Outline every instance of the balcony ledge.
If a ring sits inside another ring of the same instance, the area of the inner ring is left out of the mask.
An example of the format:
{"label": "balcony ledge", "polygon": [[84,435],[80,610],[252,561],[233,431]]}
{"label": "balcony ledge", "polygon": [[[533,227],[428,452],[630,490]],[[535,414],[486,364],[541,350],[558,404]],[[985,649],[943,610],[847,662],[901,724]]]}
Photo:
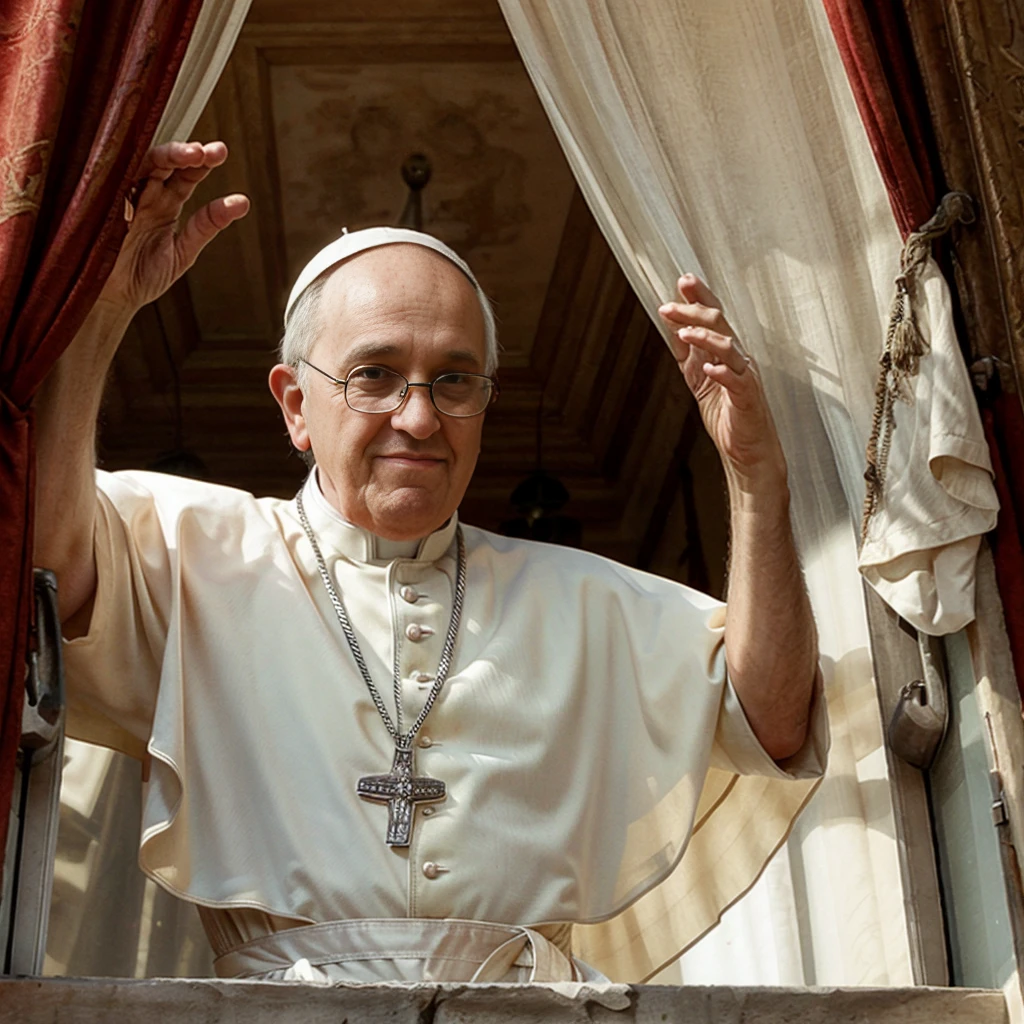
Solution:
{"label": "balcony ledge", "polygon": [[347,1020],[364,1024],[460,1024],[467,1021],[486,1022],[536,1021],[719,1024],[855,1024],[1008,1024],[1007,1012],[1002,992],[956,988],[869,989],[534,985],[387,985],[328,987],[305,984],[196,979],[144,980],[28,978],[0,980],[0,1020],[29,1024],[99,1024],[114,1019],[125,1024],[158,1020],[163,1024],[279,1024],[344,1024]]}

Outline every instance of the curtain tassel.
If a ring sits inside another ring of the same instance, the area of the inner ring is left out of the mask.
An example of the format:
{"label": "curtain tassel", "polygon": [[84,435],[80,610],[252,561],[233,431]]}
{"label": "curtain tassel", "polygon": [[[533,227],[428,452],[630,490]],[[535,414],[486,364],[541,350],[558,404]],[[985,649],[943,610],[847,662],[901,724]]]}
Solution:
{"label": "curtain tassel", "polygon": [[933,241],[949,232],[955,223],[972,223],[975,218],[972,200],[966,193],[953,191],[943,196],[935,213],[926,223],[907,237],[900,256],[900,271],[895,280],[895,291],[879,365],[871,430],[866,449],[866,488],[861,527],[861,542],[865,541],[870,518],[880,508],[892,435],[895,428],[895,405],[897,401],[911,402],[913,396],[907,382],[918,373],[921,357],[927,353],[929,346],[918,326],[914,310],[916,284],[931,252]]}

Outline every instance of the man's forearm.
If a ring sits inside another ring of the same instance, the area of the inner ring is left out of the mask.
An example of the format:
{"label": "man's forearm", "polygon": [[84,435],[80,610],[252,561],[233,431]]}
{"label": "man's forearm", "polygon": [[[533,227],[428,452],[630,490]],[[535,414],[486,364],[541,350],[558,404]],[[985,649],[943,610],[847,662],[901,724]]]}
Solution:
{"label": "man's forearm", "polygon": [[790,525],[788,489],[783,478],[752,487],[730,480],[731,520],[731,551],[725,644],[730,677],[754,731],[767,752],[778,761],[798,751],[806,736],[811,695],[817,668],[817,644],[816,631]]}
{"label": "man's forearm", "polygon": [[95,588],[95,566],[92,545],[96,506],[94,471],[96,422],[108,369],[132,315],[101,300],[91,312],[81,330],[44,382],[35,403],[37,470],[34,565],[54,569],[58,578],[61,618],[67,621],[89,603]]}
{"label": "man's forearm", "polygon": [[34,564],[53,569],[58,575],[61,614],[66,630],[71,617],[77,616],[75,627],[87,617],[96,581],[92,539],[96,512],[95,482],[95,428],[107,372],[134,311],[161,296],[194,262],[204,247],[224,228],[248,212],[249,199],[236,193],[203,205],[180,226],[182,209],[199,183],[228,157],[224,143],[173,142],[152,148],[146,155],[140,177],[145,181],[117,259],[99,299],[79,333],[47,379],[35,403],[38,472]]}
{"label": "man's forearm", "polygon": [[805,739],[817,663],[816,633],[792,537],[785,458],[755,363],[740,344],[714,293],[694,274],[682,274],[677,284],[679,300],[664,303],[659,309],[674,356],[699,407],[702,420],[721,457],[729,487],[731,511],[731,560],[725,642],[730,677],[758,739],[773,758],[780,760],[797,752]]}

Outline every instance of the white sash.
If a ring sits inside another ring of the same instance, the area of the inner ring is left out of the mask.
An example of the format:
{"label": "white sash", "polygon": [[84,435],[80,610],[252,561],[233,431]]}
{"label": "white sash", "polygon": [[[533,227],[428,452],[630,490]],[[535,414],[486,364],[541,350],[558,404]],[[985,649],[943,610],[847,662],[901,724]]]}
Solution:
{"label": "white sash", "polygon": [[376,983],[388,981],[433,982],[556,982],[579,981],[584,977],[569,953],[558,946],[566,943],[571,929],[565,926],[526,927],[461,920],[402,919],[349,919],[288,929],[244,943],[220,955],[215,962],[217,976],[265,980],[306,980],[324,983]]}

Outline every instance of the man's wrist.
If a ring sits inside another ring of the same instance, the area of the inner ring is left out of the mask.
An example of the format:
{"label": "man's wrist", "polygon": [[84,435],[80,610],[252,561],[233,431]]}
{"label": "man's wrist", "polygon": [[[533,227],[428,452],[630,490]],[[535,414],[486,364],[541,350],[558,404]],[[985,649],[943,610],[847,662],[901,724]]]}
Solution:
{"label": "man's wrist", "polygon": [[101,363],[109,363],[124,337],[138,309],[132,305],[102,294],[90,311],[80,333],[92,339],[88,346],[93,350],[94,357]]}
{"label": "man's wrist", "polygon": [[735,511],[758,513],[782,513],[788,516],[790,500],[786,465],[783,459],[779,462],[764,463],[751,467],[740,468],[725,464],[725,474],[731,507]]}
{"label": "man's wrist", "polygon": [[90,319],[102,323],[107,327],[122,326],[126,328],[138,311],[138,307],[104,290],[100,295],[89,314]]}

